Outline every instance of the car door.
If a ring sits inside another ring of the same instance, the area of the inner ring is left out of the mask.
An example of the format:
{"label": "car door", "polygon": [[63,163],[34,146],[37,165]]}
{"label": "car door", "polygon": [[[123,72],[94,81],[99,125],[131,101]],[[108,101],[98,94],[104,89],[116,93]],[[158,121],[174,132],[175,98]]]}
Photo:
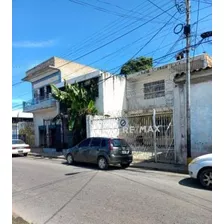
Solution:
{"label": "car door", "polygon": [[86,153],[88,153],[90,142],[90,140],[92,139],[88,138],[84,140],[78,145],[78,151],[76,155],[77,157],[76,156],[76,161],[83,162],[87,162],[86,159]]}
{"label": "car door", "polygon": [[97,161],[98,154],[100,150],[101,140],[101,138],[99,138],[95,137],[97,138],[92,138],[88,152],[87,157],[87,161],[90,163],[96,163]]}

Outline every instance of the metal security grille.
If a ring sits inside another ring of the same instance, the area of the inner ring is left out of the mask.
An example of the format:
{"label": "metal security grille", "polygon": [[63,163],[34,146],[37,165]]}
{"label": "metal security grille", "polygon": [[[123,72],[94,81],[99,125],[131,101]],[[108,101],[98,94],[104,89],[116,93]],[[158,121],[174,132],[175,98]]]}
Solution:
{"label": "metal security grille", "polygon": [[151,99],[159,97],[161,97],[165,96],[165,82],[164,80],[160,80],[160,81],[153,82],[144,84],[144,99]]}

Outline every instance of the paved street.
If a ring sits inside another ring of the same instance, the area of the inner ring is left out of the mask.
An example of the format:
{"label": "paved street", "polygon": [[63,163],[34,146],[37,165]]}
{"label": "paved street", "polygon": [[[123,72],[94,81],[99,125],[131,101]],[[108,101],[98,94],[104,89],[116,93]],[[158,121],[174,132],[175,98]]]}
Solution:
{"label": "paved street", "polygon": [[104,224],[122,224],[126,223],[131,224],[212,224],[212,192],[200,188],[200,185],[190,179],[185,175],[131,168],[124,170],[113,168],[107,171],[98,171],[95,166],[69,166],[62,160],[53,160],[36,158],[12,157],[12,181],[13,197],[12,204],[13,212],[19,215],[26,220],[32,223],[43,224]]}

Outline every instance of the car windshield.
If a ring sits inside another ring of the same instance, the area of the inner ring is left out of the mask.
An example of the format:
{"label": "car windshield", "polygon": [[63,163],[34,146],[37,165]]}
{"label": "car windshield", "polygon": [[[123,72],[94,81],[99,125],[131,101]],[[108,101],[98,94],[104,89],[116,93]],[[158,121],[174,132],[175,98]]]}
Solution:
{"label": "car windshield", "polygon": [[127,142],[123,139],[113,139],[112,142],[113,146],[116,147],[127,147],[128,146]]}
{"label": "car windshield", "polygon": [[12,142],[12,144],[25,144],[22,140],[18,139],[13,139]]}

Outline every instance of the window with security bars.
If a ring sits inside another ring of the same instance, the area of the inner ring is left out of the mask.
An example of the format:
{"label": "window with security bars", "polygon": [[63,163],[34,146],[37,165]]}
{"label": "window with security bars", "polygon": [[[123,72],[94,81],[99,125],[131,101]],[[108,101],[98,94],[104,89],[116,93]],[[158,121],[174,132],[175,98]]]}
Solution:
{"label": "window with security bars", "polygon": [[149,83],[145,83],[144,86],[144,99],[151,99],[165,96],[165,84],[164,80],[159,80],[161,81],[157,81]]}

